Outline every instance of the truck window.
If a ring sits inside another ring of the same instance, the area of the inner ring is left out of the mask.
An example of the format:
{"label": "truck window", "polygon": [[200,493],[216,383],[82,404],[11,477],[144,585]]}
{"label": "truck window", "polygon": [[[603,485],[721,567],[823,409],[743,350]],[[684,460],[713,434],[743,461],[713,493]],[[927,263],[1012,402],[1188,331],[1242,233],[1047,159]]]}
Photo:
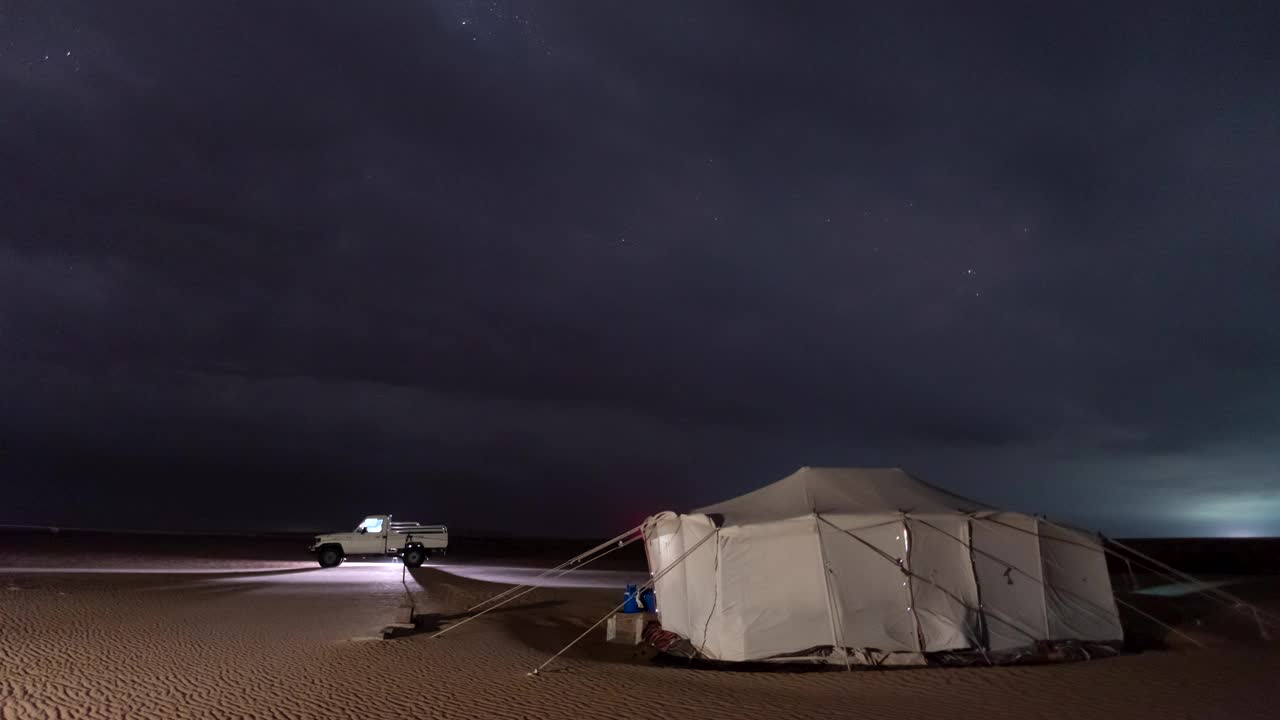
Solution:
{"label": "truck window", "polygon": [[365,519],[356,530],[364,529],[370,534],[378,534],[382,532],[384,522],[383,518],[371,517]]}

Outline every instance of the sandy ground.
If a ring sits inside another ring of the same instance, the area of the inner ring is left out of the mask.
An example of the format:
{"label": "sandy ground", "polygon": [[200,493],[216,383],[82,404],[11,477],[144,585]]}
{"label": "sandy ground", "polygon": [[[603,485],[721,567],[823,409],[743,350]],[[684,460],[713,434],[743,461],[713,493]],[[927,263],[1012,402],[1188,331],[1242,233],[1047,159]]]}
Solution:
{"label": "sandy ground", "polygon": [[[602,627],[537,678],[525,675],[619,601],[618,589],[541,588],[508,606],[433,640],[429,630],[458,622],[466,607],[503,587],[429,567],[406,574],[423,630],[391,640],[360,642],[390,618],[405,596],[399,564],[355,563],[324,571],[307,562],[115,555],[113,567],[99,560],[73,573],[70,558],[0,551],[0,671],[0,718],[615,718],[619,717],[824,718],[1215,718],[1280,717],[1273,690],[1280,673],[1280,651],[1241,643],[1152,652],[1093,662],[1029,667],[790,673],[725,672],[655,664],[643,650],[604,644]],[[469,568],[477,576],[506,571]],[[463,563],[442,566],[467,573]],[[84,572],[96,566],[113,572]]]}

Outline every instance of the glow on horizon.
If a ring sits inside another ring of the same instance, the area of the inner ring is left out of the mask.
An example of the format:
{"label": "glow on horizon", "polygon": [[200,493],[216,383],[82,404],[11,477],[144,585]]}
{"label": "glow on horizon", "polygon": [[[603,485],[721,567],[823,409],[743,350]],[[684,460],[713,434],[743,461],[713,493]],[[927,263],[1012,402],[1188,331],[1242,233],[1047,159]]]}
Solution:
{"label": "glow on horizon", "polygon": [[1271,534],[1247,528],[1235,527],[1222,529],[1218,534],[1219,537],[1228,538],[1255,538],[1270,537]]}

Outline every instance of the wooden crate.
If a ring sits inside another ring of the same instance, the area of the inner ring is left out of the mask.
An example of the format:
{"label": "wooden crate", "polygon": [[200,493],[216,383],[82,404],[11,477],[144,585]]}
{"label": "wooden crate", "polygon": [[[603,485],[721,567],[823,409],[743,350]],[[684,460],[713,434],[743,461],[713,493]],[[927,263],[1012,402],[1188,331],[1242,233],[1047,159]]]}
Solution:
{"label": "wooden crate", "polygon": [[654,616],[650,613],[616,613],[607,620],[606,635],[606,642],[633,645],[640,644],[643,640],[644,627]]}

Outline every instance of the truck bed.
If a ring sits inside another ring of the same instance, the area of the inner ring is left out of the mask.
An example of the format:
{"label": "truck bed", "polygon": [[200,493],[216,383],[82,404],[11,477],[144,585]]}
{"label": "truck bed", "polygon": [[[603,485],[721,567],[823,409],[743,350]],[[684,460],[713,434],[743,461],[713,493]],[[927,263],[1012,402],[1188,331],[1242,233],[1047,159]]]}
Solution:
{"label": "truck bed", "polygon": [[391,532],[397,535],[412,536],[405,541],[411,540],[422,543],[425,547],[448,547],[448,531],[445,525],[424,525],[414,522],[391,522]]}

